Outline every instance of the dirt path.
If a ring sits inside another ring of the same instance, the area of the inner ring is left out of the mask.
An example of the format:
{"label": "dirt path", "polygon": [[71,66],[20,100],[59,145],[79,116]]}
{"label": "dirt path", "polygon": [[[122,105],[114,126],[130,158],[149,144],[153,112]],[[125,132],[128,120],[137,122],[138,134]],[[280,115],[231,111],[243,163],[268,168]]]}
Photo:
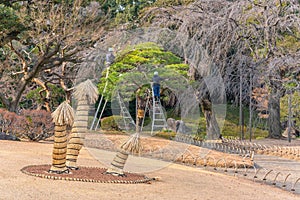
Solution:
{"label": "dirt path", "polygon": [[[95,183],[73,182],[43,179],[26,175],[20,172],[21,168],[28,165],[51,164],[51,159],[52,143],[37,143],[4,141],[0,141],[0,184],[1,190],[0,195],[0,199],[10,200],[49,199],[108,199],[115,200],[120,199],[124,200],[131,199],[135,200],[139,199],[169,199],[184,199],[188,200],[231,199],[243,199],[247,200],[256,199],[290,200],[300,199],[300,197],[288,192],[283,191],[277,188],[243,179],[210,172],[195,168],[188,167],[175,164],[171,164],[160,170],[146,174],[151,177],[161,177],[161,181],[152,182],[152,184],[107,184]],[[94,166],[101,167],[103,165],[93,158],[87,149],[83,149],[78,161],[80,166]]]}

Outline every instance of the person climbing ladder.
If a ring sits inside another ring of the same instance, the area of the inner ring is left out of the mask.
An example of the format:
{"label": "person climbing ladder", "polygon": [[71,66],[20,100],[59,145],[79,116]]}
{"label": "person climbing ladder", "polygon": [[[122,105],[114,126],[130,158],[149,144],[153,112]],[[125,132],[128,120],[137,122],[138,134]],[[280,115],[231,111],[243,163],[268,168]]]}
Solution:
{"label": "person climbing ladder", "polygon": [[160,81],[162,80],[160,76],[159,77],[157,70],[156,72],[155,70],[154,75],[152,79],[153,84],[152,84],[154,95],[155,100],[158,101],[160,100]]}
{"label": "person climbing ladder", "polygon": [[151,135],[153,135],[154,130],[165,128],[167,128],[167,125],[165,116],[160,100],[160,83],[163,79],[159,76],[157,71],[155,71],[152,80],[152,86],[153,96],[152,119],[151,117],[152,122]]}

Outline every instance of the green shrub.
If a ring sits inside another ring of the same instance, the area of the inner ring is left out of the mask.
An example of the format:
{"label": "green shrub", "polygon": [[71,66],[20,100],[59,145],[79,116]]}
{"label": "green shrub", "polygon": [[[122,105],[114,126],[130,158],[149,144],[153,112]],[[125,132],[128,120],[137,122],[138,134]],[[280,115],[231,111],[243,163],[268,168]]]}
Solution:
{"label": "green shrub", "polygon": [[172,131],[168,130],[160,130],[162,131],[158,131],[155,135],[155,136],[167,139],[174,138],[176,135],[176,133]]}
{"label": "green shrub", "polygon": [[123,120],[121,116],[117,116],[115,115],[113,116],[106,117],[102,119],[101,120],[101,128],[106,131],[120,131],[122,130],[120,126],[121,125]]}

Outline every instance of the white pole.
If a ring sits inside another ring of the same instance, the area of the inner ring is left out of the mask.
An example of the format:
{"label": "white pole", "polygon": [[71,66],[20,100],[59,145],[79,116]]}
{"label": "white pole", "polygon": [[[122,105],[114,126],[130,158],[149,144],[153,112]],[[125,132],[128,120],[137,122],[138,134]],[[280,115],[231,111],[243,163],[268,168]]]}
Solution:
{"label": "white pole", "polygon": [[95,127],[95,131],[96,130],[99,124],[103,113],[107,103],[107,100],[105,100],[105,102],[101,112],[99,118]]}
{"label": "white pole", "polygon": [[[105,78],[106,82],[103,90],[102,95],[97,108],[92,124],[90,128],[91,131],[94,127],[94,124],[96,120],[97,116],[98,113],[103,99],[103,95],[105,92],[108,84],[107,77],[108,79],[110,65],[108,65]],[[101,120],[102,113],[99,118],[98,122],[94,130],[96,130],[99,123],[100,118]],[[106,103],[105,104],[103,108],[103,110],[104,110]],[[103,114],[103,111],[102,112]]]}

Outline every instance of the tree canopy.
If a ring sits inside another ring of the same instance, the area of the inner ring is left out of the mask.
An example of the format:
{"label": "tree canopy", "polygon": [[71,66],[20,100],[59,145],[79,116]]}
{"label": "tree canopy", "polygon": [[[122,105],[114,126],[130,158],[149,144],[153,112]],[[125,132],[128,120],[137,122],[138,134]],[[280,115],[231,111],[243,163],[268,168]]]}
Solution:
{"label": "tree canopy", "polygon": [[[124,88],[132,89],[129,83],[125,84],[120,84],[120,82],[129,81],[127,80],[130,75],[131,84],[135,84],[137,88],[145,85],[149,88],[152,77],[154,71],[158,71],[160,75],[163,79],[171,79],[180,76],[187,78],[187,72],[189,67],[187,64],[183,64],[181,59],[172,53],[164,50],[156,44],[152,43],[142,43],[137,45],[131,46],[124,50],[118,54],[114,63],[107,69],[103,71],[103,75],[100,80],[99,87],[99,91],[106,99],[111,100],[111,96],[114,89],[122,89],[115,86],[122,87],[124,92],[126,89]],[[109,75],[107,79],[107,90],[103,93],[106,82],[105,75],[107,70],[109,70]],[[176,71],[179,75],[177,76],[171,73]],[[170,83],[170,85],[176,84],[180,84],[179,80],[178,83]]]}

